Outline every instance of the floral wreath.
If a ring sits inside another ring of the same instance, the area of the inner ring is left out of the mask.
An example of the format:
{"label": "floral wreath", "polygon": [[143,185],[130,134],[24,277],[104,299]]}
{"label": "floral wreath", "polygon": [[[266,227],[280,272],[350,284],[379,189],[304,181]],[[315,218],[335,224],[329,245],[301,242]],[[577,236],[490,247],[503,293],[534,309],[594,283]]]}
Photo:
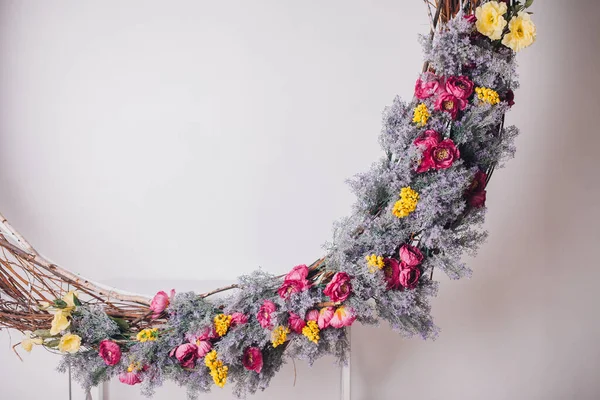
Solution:
{"label": "floral wreath", "polygon": [[[200,295],[193,293],[158,292],[152,299],[113,290],[80,277],[46,260],[2,217],[0,240],[0,326],[17,329],[26,335],[19,344],[28,352],[38,345],[64,354],[58,370],[70,369],[85,389],[115,377],[128,386],[139,384],[147,395],[168,379],[187,387],[190,396],[232,383],[235,396],[242,397],[266,387],[287,358],[306,360],[310,364],[324,355],[333,355],[341,365],[347,362],[349,346],[346,329],[356,321],[372,325],[384,320],[402,335],[434,338],[438,333],[431,316],[429,299],[436,294],[438,284],[432,278],[437,268],[454,280],[471,274],[460,258],[464,252],[474,253],[487,236],[481,228],[485,212],[486,186],[494,170],[513,155],[517,127],[504,125],[505,114],[514,104],[513,90],[517,88],[515,53],[535,42],[536,30],[527,10],[533,1],[467,1],[439,0],[434,17],[430,9],[431,33],[421,38],[426,61],[423,72],[417,79],[413,101],[404,102],[398,98],[384,112],[380,142],[385,154],[369,171],[358,175],[350,182],[357,199],[351,216],[336,223],[333,241],[327,247],[327,255],[310,265],[297,265],[287,275],[278,277],[258,270],[239,279],[238,283]],[[208,301],[208,296],[231,290],[231,294]]]}

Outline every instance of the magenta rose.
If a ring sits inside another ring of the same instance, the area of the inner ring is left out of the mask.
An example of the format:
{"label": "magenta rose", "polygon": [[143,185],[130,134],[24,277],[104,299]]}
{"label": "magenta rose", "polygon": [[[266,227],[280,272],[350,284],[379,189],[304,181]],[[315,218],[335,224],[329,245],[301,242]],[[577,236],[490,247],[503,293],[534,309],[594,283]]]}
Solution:
{"label": "magenta rose", "polygon": [[438,170],[442,169],[446,169],[452,166],[453,162],[460,157],[460,152],[451,139],[445,139],[437,144],[436,146],[431,149],[431,159],[433,163],[433,168]]}
{"label": "magenta rose", "polygon": [[345,272],[337,272],[333,277],[331,281],[328,283],[323,292],[326,296],[330,297],[331,300],[335,302],[342,302],[346,300],[350,295],[352,290],[352,286],[350,282],[352,278]]}
{"label": "magenta rose", "polygon": [[248,318],[249,317],[244,314],[239,312],[234,312],[236,313],[231,314],[231,320],[230,324],[232,328],[233,327],[245,324],[248,322]]}
{"label": "magenta rose", "polygon": [[445,82],[445,88],[447,92],[453,95],[457,98],[465,101],[472,95],[474,88],[474,84],[468,77],[464,76],[454,77],[456,76],[452,76],[447,78]]}
{"label": "magenta rose", "polygon": [[308,289],[311,285],[309,281],[306,279],[309,271],[307,265],[298,265],[292,269],[292,271],[285,276],[284,281],[280,288],[278,289],[278,293],[281,298],[286,299],[292,294],[301,292]]}
{"label": "magenta rose", "polygon": [[111,366],[118,364],[121,358],[121,351],[119,345],[112,341],[108,340],[102,340],[99,345],[99,354],[106,364],[106,365]]}
{"label": "magenta rose", "polygon": [[477,208],[485,206],[486,196],[486,189],[485,191],[487,176],[483,171],[477,171],[475,175],[471,184],[465,193],[465,198],[467,199],[467,203],[472,207]]}
{"label": "magenta rose", "polygon": [[155,319],[160,317],[160,316],[168,306],[170,302],[173,298],[176,290],[172,289],[169,297],[165,291],[160,291],[156,294],[152,300],[150,305],[150,309],[153,313],[151,318]]}
{"label": "magenta rose", "polygon": [[417,167],[416,172],[419,173],[425,172],[434,167],[435,165],[432,157],[432,153],[434,149],[441,140],[441,135],[437,131],[433,130],[426,130],[421,136],[414,140],[414,144],[422,150],[422,156]]}
{"label": "magenta rose", "polygon": [[401,262],[399,280],[401,286],[407,289],[414,289],[418,284],[419,278],[421,274],[420,270],[415,267],[411,267]]}
{"label": "magenta rose", "polygon": [[423,100],[428,98],[435,94],[439,89],[440,84],[439,79],[435,74],[430,73],[426,73],[417,79],[415,86],[415,95],[418,99]]}
{"label": "magenta rose", "polygon": [[386,283],[386,290],[398,289],[400,285],[399,275],[400,273],[400,266],[399,262],[395,259],[391,258],[384,258],[384,264],[385,264],[383,269],[384,275],[384,280]]}
{"label": "magenta rose", "polygon": [[330,326],[330,321],[331,321],[334,315],[335,308],[333,307],[323,307],[319,312],[317,322],[319,329],[324,329]]}
{"label": "magenta rose", "polygon": [[306,321],[318,321],[319,311],[315,309],[307,311],[306,316]]}
{"label": "magenta rose", "polygon": [[400,260],[409,266],[416,266],[420,264],[424,258],[422,252],[416,247],[412,246],[408,244],[404,244],[399,250],[399,254]]}
{"label": "magenta rose", "polygon": [[296,333],[300,334],[302,333],[302,329],[304,328],[306,324],[304,320],[299,316],[293,312],[289,312],[289,316],[288,323],[291,330]]}
{"label": "magenta rose", "polygon": [[263,357],[260,348],[256,347],[248,347],[245,351],[243,356],[242,363],[245,368],[250,371],[254,371],[260,373],[262,369],[263,363]]}
{"label": "magenta rose", "polygon": [[133,371],[131,372],[124,372],[119,375],[119,381],[122,383],[129,385],[135,385],[142,382],[142,380],[141,375],[137,372]]}
{"label": "magenta rose", "polygon": [[456,119],[459,111],[466,109],[467,101],[459,98],[452,94],[453,93],[445,92],[439,94],[435,102],[435,110],[442,111],[446,112],[450,114],[452,119]]}
{"label": "magenta rose", "polygon": [[270,329],[274,327],[273,326],[271,320],[271,314],[276,311],[276,306],[273,302],[269,300],[265,300],[263,304],[260,308],[257,315],[257,319],[261,327]]}

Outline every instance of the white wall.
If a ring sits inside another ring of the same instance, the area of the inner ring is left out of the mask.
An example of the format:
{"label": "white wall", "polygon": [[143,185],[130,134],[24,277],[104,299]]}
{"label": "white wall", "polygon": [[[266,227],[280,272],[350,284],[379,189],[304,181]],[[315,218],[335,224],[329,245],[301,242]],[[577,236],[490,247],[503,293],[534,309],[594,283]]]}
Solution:
{"label": "white wall", "polygon": [[[348,213],[352,198],[343,180],[366,167],[380,155],[377,143],[382,108],[397,94],[408,98],[422,62],[415,35],[429,30],[422,1],[270,1],[238,2],[180,1],[1,1],[0,15],[0,210],[44,253],[62,265],[98,280],[118,283],[124,289],[146,288],[152,292],[170,281],[229,279],[260,266],[277,274],[300,262],[310,262],[321,254],[320,245],[330,238],[332,221]],[[470,264],[476,272],[470,281],[443,283],[433,311],[443,331],[438,341],[403,340],[386,328],[353,328],[353,399],[375,399],[592,399],[600,397],[596,282],[600,276],[595,250],[600,239],[600,210],[597,161],[600,136],[592,118],[600,107],[597,70],[600,30],[595,21],[600,9],[594,1],[546,1],[533,4],[539,36],[537,45],[519,55],[522,85],[508,119],[522,128],[516,159],[494,175],[488,194],[490,240]],[[8,349],[9,338],[0,333],[2,398],[65,398],[65,378],[52,371],[53,359],[38,349],[21,364]],[[337,392],[337,373],[326,360],[313,369],[301,368],[297,388],[291,388],[292,367],[277,378],[276,388],[259,396],[266,399],[289,391],[289,398],[304,398],[307,390],[315,391],[314,398],[333,398]],[[20,385],[16,382],[34,374],[36,384]],[[132,398],[129,393],[112,395],[111,399]],[[173,397],[169,388],[161,396]]]}

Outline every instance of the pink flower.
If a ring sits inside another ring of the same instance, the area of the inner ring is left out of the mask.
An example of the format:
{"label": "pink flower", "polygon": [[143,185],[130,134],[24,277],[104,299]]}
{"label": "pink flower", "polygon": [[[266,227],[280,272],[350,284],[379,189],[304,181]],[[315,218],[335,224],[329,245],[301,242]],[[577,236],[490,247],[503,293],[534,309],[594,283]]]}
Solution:
{"label": "pink flower", "polygon": [[470,206],[476,208],[485,206],[486,196],[486,189],[485,191],[487,176],[483,171],[477,171],[475,175],[471,184],[465,193],[465,197],[467,200],[467,202]]}
{"label": "pink flower", "polygon": [[242,361],[243,366],[248,370],[253,371],[260,373],[262,369],[263,363],[263,357],[260,348],[256,347],[250,347],[245,350]]}
{"label": "pink flower", "polygon": [[330,325],[335,328],[340,328],[348,326],[351,326],[356,318],[355,311],[351,308],[343,306],[341,306],[336,309],[332,318],[330,322]]}
{"label": "pink flower", "polygon": [[430,73],[426,73],[417,79],[415,86],[415,95],[418,99],[423,100],[429,98],[437,92],[439,88],[439,84],[438,77],[434,74]]}
{"label": "pink flower", "polygon": [[275,312],[277,306],[273,302],[269,300],[265,300],[263,304],[260,308],[257,315],[257,319],[261,327],[271,329],[273,326],[271,320],[271,313]]}
{"label": "pink flower", "polygon": [[445,139],[437,144],[432,150],[431,155],[433,162],[434,168],[438,170],[442,169],[446,169],[452,166],[453,162],[460,157],[460,152],[451,139]]}
{"label": "pink flower", "polygon": [[282,299],[287,299],[291,294],[301,292],[308,289],[311,285],[309,281],[306,279],[309,271],[307,265],[299,265],[294,267],[291,272],[287,274],[282,285],[278,290],[278,293]]}
{"label": "pink flower", "polygon": [[384,261],[385,265],[383,269],[384,275],[384,280],[386,283],[386,290],[390,290],[399,288],[400,284],[400,277],[399,279],[400,271],[400,266],[399,262],[395,259],[391,258],[385,258]]}
{"label": "pink flower", "polygon": [[288,322],[290,329],[296,333],[300,334],[302,333],[302,329],[304,328],[306,324],[304,320],[299,316],[296,314],[292,312],[290,312]]}
{"label": "pink flower", "polygon": [[120,362],[121,356],[121,351],[119,345],[112,341],[108,340],[102,340],[99,345],[99,354],[100,356],[108,366],[113,366]]}
{"label": "pink flower", "polygon": [[407,266],[403,262],[401,266],[400,277],[400,283],[404,288],[409,289],[414,289],[418,284],[419,278],[421,274],[419,268]]}
{"label": "pink flower", "polygon": [[231,314],[231,327],[233,327],[245,324],[248,322],[248,318],[249,317],[244,314],[239,312],[234,312],[236,313]]}
{"label": "pink flower", "polygon": [[307,321],[316,321],[318,320],[319,312],[318,310],[315,309],[307,311],[306,318]]}
{"label": "pink flower", "polygon": [[130,372],[124,372],[119,375],[119,381],[122,383],[129,385],[135,385],[142,382],[141,376],[138,372],[134,371]]}
{"label": "pink flower", "polygon": [[474,24],[477,20],[476,16],[474,14],[470,14],[468,15],[463,15],[463,18],[469,22],[470,23]]}
{"label": "pink flower", "polygon": [[457,98],[465,101],[472,95],[474,87],[474,83],[466,76],[460,76],[458,77],[452,76],[447,78],[445,82],[445,88],[447,92],[453,95]]}
{"label": "pink flower", "polygon": [[452,166],[453,162],[460,157],[460,152],[451,139],[447,139],[441,140],[441,135],[437,132],[433,130],[427,130],[418,138],[413,142],[416,146],[422,149],[422,157],[416,170],[417,173],[427,172],[430,169],[446,169]]}
{"label": "pink flower", "polygon": [[345,272],[337,272],[333,277],[331,281],[328,283],[323,292],[326,296],[330,297],[331,300],[335,302],[342,302],[346,300],[350,295],[352,290],[352,286],[350,282],[352,278]]}
{"label": "pink flower", "polygon": [[[198,357],[198,349],[196,345],[191,343],[186,343],[179,346],[174,350],[174,354],[180,364],[184,368],[191,369],[195,367],[196,361]],[[173,354],[173,351],[170,353]]]}
{"label": "pink flower", "polygon": [[399,254],[400,260],[409,266],[416,266],[420,264],[423,259],[423,255],[419,249],[419,248],[412,246],[408,244],[404,244],[399,250]]}
{"label": "pink flower", "polygon": [[197,350],[197,357],[200,358],[204,357],[207,354],[212,350],[212,345],[210,341],[204,340],[197,340],[195,344],[196,344]]}
{"label": "pink flower", "polygon": [[328,327],[334,315],[334,307],[323,307],[319,312],[318,318],[317,322],[319,329],[324,329]]}
{"label": "pink flower", "polygon": [[463,110],[466,108],[467,102],[466,100],[459,98],[448,92],[444,92],[439,94],[436,100],[435,105],[435,110],[442,111],[446,112],[450,114],[453,120],[457,118],[459,110]]}
{"label": "pink flower", "polygon": [[152,300],[150,305],[150,309],[153,313],[151,318],[155,319],[160,317],[160,316],[168,306],[170,302],[173,298],[175,294],[175,289],[171,289],[170,298],[164,291],[160,291],[156,294]]}

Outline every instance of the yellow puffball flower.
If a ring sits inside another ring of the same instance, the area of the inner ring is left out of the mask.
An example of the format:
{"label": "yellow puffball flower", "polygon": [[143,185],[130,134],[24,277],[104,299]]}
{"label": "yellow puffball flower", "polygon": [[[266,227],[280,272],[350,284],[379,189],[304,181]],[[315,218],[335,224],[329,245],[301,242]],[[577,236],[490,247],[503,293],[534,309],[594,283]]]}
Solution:
{"label": "yellow puffball flower", "polygon": [[215,329],[216,333],[221,337],[225,335],[227,332],[229,327],[230,327],[232,317],[233,316],[224,314],[220,314],[214,317]]}
{"label": "yellow puffball flower", "polygon": [[66,317],[70,316],[70,312],[62,309],[58,309],[54,315],[51,325],[50,334],[55,335],[66,329],[70,326],[70,320]]}
{"label": "yellow puffball flower", "polygon": [[307,322],[305,326],[302,330],[302,334],[308,338],[308,339],[316,344],[318,344],[318,342],[320,338],[319,333],[320,331],[317,322],[312,320]]}
{"label": "yellow puffball flower", "polygon": [[222,361],[218,359],[218,355],[216,350],[212,350],[206,354],[204,362],[209,369],[210,373],[216,385],[222,388],[225,385],[228,373],[228,367],[224,365]]}
{"label": "yellow puffball flower", "polygon": [[476,24],[477,31],[493,40],[497,40],[501,39],[503,31],[507,24],[507,22],[503,16],[507,11],[507,6],[504,2],[500,3],[496,1],[490,1],[477,8],[475,14],[477,19]]}
{"label": "yellow puffball flower", "polygon": [[30,333],[29,332],[21,342],[21,345],[24,350],[28,352],[31,352],[33,345],[40,345],[43,343],[43,339],[39,338],[32,338]]}
{"label": "yellow puffball flower", "polygon": [[426,105],[424,103],[420,103],[416,108],[415,106],[413,117],[413,122],[420,126],[423,126],[427,124],[428,119],[430,116],[430,114],[428,110]]}
{"label": "yellow puffball flower", "polygon": [[481,87],[474,88],[478,98],[481,102],[486,103],[493,105],[498,104],[500,101],[499,94],[495,91],[493,89],[482,87]]}
{"label": "yellow puffball flower", "polygon": [[217,360],[218,355],[217,354],[216,350],[211,350],[210,352],[206,354],[204,361],[206,366],[211,369],[213,369]]}
{"label": "yellow puffball flower", "polygon": [[157,340],[158,336],[158,328],[154,328],[150,329],[145,329],[141,330],[136,336],[136,339],[140,342],[154,341]]}
{"label": "yellow puffball flower", "polygon": [[284,343],[287,339],[287,335],[290,331],[287,327],[279,326],[273,330],[272,335],[272,344],[274,348],[275,348]]}
{"label": "yellow puffball flower", "polygon": [[415,211],[418,203],[419,198],[419,194],[410,187],[405,187],[401,189],[400,195],[400,199],[394,205],[392,211],[393,215],[399,218],[403,218]]}
{"label": "yellow puffball flower", "polygon": [[536,40],[536,28],[528,13],[521,11],[509,21],[509,33],[505,34],[502,44],[510,48],[514,51],[517,52],[531,45]]}
{"label": "yellow puffball flower", "polygon": [[59,351],[63,352],[74,353],[78,351],[80,347],[81,343],[81,338],[77,335],[68,333],[61,337],[58,347]]}
{"label": "yellow puffball flower", "polygon": [[377,269],[380,270],[385,266],[384,258],[382,256],[378,256],[375,254],[373,254],[369,256],[366,256],[367,265],[369,269],[369,272],[374,273]]}

